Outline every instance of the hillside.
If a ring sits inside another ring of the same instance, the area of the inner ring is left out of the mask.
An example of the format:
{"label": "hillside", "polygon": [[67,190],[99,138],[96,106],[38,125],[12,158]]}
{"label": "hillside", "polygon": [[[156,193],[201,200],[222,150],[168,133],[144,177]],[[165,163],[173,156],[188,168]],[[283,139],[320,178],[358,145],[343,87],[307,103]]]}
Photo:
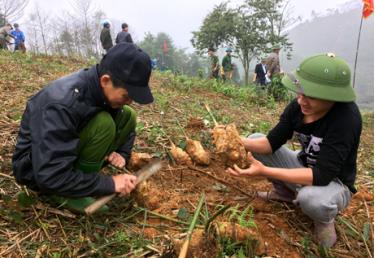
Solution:
{"label": "hillside", "polygon": [[[154,73],[151,83],[156,102],[148,106],[133,105],[138,113],[137,137],[135,151],[146,152],[163,159],[168,165],[149,180],[149,193],[144,204],[135,204],[132,198],[116,198],[109,203],[110,211],[107,215],[96,214],[89,216],[74,214],[62,208],[56,208],[42,201],[38,195],[16,184],[12,175],[11,159],[20,121],[27,98],[35,93],[49,81],[89,65],[82,61],[58,57],[15,54],[0,51],[0,130],[2,139],[0,153],[0,257],[177,257],[179,248],[197,205],[201,193],[205,192],[204,204],[190,248],[196,257],[242,257],[253,255],[279,257],[315,257],[319,256],[352,257],[366,257],[373,252],[373,131],[373,113],[363,113],[364,127],[359,151],[357,187],[360,192],[354,196],[350,206],[340,215],[336,226],[340,239],[333,249],[322,252],[311,240],[312,222],[297,208],[292,205],[273,202],[265,202],[254,196],[254,191],[271,189],[270,183],[261,178],[254,179],[234,178],[224,171],[224,164],[217,155],[213,154],[210,167],[177,166],[169,158],[170,139],[182,148],[185,144],[185,136],[201,141],[205,147],[213,153],[213,148],[210,137],[210,129],[214,125],[203,105],[208,104],[219,123],[226,124],[234,121],[242,135],[257,132],[266,133],[277,122],[279,114],[287,103],[277,103],[247,88],[222,85],[217,83],[184,76],[175,76],[170,73]],[[199,234],[212,216],[226,205],[230,207],[225,213],[218,213],[214,224],[236,222],[255,234],[250,242],[239,244],[228,238],[212,238],[213,225],[206,233],[207,238]],[[118,173],[112,169],[105,168],[103,173]]]}
{"label": "hillside", "polygon": [[[301,62],[306,57],[319,53],[333,52],[345,59],[354,71],[354,64],[361,14],[361,9],[357,8],[341,13],[337,12],[321,17],[316,17],[310,21],[305,22],[295,27],[288,32],[290,41],[293,45],[292,59],[288,61],[284,55],[281,62],[284,70],[289,71],[295,69]],[[358,60],[356,72],[356,78],[355,89],[358,95],[357,103],[363,108],[373,110],[374,88],[374,14],[367,19],[363,20],[363,25],[358,53]]]}

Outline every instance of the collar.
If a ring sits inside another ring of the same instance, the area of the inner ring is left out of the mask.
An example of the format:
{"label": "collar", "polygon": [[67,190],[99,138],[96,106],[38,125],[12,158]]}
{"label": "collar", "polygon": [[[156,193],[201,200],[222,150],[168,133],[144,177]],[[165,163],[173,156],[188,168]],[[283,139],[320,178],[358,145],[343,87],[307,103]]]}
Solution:
{"label": "collar", "polygon": [[100,86],[99,76],[98,69],[98,65],[95,65],[90,68],[86,69],[83,70],[84,79],[86,86],[87,90],[85,98],[87,98],[89,102],[90,102],[96,106],[105,108],[109,106],[108,105],[105,100],[105,97],[102,90]]}

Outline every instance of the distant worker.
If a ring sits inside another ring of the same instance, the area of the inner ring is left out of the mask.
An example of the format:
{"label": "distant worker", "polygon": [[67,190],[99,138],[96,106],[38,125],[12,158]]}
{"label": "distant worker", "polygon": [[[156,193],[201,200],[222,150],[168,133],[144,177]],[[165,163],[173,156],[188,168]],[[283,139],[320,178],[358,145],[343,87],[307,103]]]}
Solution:
{"label": "distant worker", "polygon": [[157,69],[158,63],[158,62],[157,58],[153,58],[152,60],[151,58],[151,66],[153,70],[156,69]]}
{"label": "distant worker", "polygon": [[223,79],[225,82],[228,78],[230,80],[232,79],[233,67],[232,63],[231,58],[232,49],[231,48],[227,48],[226,50],[226,54],[223,59],[222,61],[222,65],[224,73]]}
{"label": "distant worker", "polygon": [[274,76],[274,75],[278,75],[280,72],[280,66],[279,53],[281,49],[281,45],[279,44],[274,44],[272,47],[272,51],[273,51],[268,57],[266,61],[266,65],[268,69],[268,76],[271,80]]}
{"label": "distant worker", "polygon": [[218,57],[215,52],[216,52],[214,48],[210,47],[209,49],[208,47],[208,54],[210,58],[211,71],[210,74],[209,78],[212,79],[212,78],[219,79],[219,76],[220,66]]}
{"label": "distant worker", "polygon": [[260,63],[257,64],[255,68],[253,79],[253,82],[260,86],[260,87],[264,89],[266,85],[266,84],[270,82],[270,80],[268,77],[267,72],[268,70],[266,65],[267,55],[263,53],[260,57]]}
{"label": "distant worker", "polygon": [[109,49],[113,47],[113,43],[110,31],[110,25],[109,21],[104,21],[103,24],[103,28],[100,35],[100,39],[103,49],[105,49],[107,53]]}
{"label": "distant worker", "polygon": [[9,37],[14,38],[13,34],[12,36],[11,34],[11,30],[13,29],[12,25],[8,23],[4,26],[0,28],[0,49],[3,49],[8,50],[8,42],[7,38]]}
{"label": "distant worker", "polygon": [[133,41],[131,35],[128,31],[128,27],[127,23],[123,23],[122,26],[122,31],[121,31],[117,34],[115,42],[117,44],[125,42],[129,43],[133,43]]}
{"label": "distant worker", "polygon": [[25,37],[23,32],[19,29],[19,25],[18,23],[14,23],[14,30],[11,31],[11,34],[14,36],[15,40],[15,46],[14,51],[20,50],[23,54],[24,53],[26,52],[25,41]]}

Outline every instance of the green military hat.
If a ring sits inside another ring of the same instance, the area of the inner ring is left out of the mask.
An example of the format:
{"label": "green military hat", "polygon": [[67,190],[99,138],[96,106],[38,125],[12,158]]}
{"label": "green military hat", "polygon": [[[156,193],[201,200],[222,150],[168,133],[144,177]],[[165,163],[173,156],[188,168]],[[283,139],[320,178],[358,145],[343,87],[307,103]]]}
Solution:
{"label": "green military hat", "polygon": [[279,43],[276,43],[272,45],[272,50],[279,49],[283,48],[281,47],[283,46]]}
{"label": "green military hat", "polygon": [[259,57],[260,60],[264,60],[267,59],[268,55],[266,53],[262,53]]}
{"label": "green military hat", "polygon": [[289,74],[286,74],[282,79],[282,84],[292,91],[302,94],[306,96],[325,100],[341,102],[350,102],[355,101],[356,96],[351,84],[351,74],[350,69],[346,61],[332,53],[325,54],[321,54],[310,57],[304,60],[296,70]]}

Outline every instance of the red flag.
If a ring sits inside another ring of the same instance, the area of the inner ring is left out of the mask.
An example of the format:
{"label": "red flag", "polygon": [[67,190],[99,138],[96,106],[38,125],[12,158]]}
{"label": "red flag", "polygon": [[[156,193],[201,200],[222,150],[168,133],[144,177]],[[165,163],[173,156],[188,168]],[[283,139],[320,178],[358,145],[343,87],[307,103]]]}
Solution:
{"label": "red flag", "polygon": [[164,40],[163,51],[163,52],[165,55],[168,51],[167,43],[166,40]]}
{"label": "red flag", "polygon": [[363,16],[365,18],[369,17],[373,12],[374,10],[374,1],[372,0],[363,0]]}

